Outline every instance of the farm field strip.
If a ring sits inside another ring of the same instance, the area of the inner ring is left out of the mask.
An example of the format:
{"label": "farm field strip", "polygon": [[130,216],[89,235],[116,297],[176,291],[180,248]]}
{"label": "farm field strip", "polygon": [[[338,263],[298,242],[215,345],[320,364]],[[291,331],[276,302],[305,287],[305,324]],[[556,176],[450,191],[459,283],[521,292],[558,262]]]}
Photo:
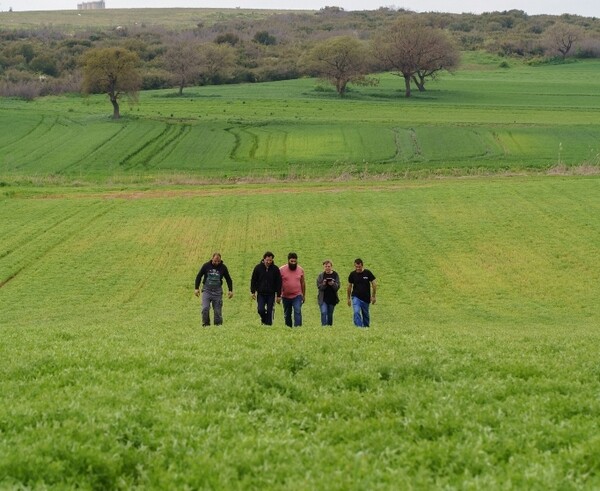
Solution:
{"label": "farm field strip", "polygon": [[398,94],[398,77],[382,73],[380,86],[354,88],[343,101],[333,93],[315,91],[316,80],[305,79],[265,83],[186,88],[183,97],[175,97],[171,90],[141,92],[138,106],[123,105],[124,119],[115,123],[108,119],[106,98],[100,95],[82,98],[76,96],[48,97],[28,103],[8,99],[0,111],[0,175],[17,177],[33,173],[40,175],[60,174],[81,179],[115,178],[150,171],[159,174],[185,172],[217,178],[248,176],[288,177],[297,175],[334,177],[350,170],[398,174],[451,169],[546,168],[559,165],[598,166],[600,151],[598,144],[600,102],[597,89],[599,64],[595,60],[562,66],[532,67],[516,66],[507,71],[479,67],[441,78],[424,92],[407,101]]}

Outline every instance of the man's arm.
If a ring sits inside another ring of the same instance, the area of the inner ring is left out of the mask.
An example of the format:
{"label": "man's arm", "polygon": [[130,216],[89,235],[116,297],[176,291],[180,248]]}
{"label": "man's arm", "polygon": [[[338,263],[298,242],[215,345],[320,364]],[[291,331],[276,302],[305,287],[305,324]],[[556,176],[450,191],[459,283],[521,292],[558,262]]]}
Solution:
{"label": "man's arm", "polygon": [[302,275],[300,280],[301,284],[302,298],[303,296],[302,301],[304,302],[306,295],[305,291],[306,291],[305,279],[304,275]]}
{"label": "man's arm", "polygon": [[352,283],[348,283],[347,292],[347,300],[348,306],[351,306],[351,299],[352,287]]}
{"label": "man's arm", "polygon": [[201,290],[199,290],[202,277],[205,273],[205,271],[204,264],[199,271],[197,275],[195,280],[195,284],[194,289],[195,287],[194,294],[199,297],[200,291]]}
{"label": "man's arm", "polygon": [[371,303],[374,304],[376,303],[376,296],[377,286],[377,282],[375,279],[371,281]]}

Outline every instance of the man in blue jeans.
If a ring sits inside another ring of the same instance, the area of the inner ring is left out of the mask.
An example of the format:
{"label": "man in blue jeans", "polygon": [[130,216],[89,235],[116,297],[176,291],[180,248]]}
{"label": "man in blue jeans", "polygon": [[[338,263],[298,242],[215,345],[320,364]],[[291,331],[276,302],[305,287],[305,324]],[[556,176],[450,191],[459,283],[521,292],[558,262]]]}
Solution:
{"label": "man in blue jeans", "polygon": [[[300,327],[302,324],[302,316],[301,309],[305,299],[305,277],[303,268],[298,263],[298,255],[294,252],[288,253],[288,264],[281,266],[280,271],[282,288],[281,295],[281,300],[283,304],[285,325],[289,327]],[[292,311],[293,313],[293,325],[292,322]]]}
{"label": "man in blue jeans", "polygon": [[355,326],[368,328],[370,324],[369,306],[376,303],[376,295],[377,285],[376,278],[370,270],[364,268],[363,261],[358,257],[354,262],[354,266],[355,270],[350,273],[348,279],[347,297],[348,305],[353,307],[353,318]]}

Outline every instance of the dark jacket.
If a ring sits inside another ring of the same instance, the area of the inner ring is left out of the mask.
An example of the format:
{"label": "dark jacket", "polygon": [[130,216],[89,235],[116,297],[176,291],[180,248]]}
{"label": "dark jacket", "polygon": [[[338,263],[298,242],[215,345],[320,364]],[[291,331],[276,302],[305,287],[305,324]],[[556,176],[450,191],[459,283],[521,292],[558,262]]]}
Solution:
{"label": "dark jacket", "polygon": [[[227,267],[222,262],[216,266],[210,261],[203,264],[196,277],[195,282],[195,289],[199,289],[200,284],[203,278],[203,285],[210,289],[215,287],[219,288],[222,284],[223,277],[226,280],[229,291],[233,291],[233,283]],[[218,280],[218,285],[211,285],[212,280]],[[208,285],[205,284],[209,281]]]}
{"label": "dark jacket", "polygon": [[321,272],[318,276],[316,281],[318,290],[318,295],[317,299],[319,305],[322,305],[324,301],[325,291],[328,288],[332,290],[335,295],[336,303],[340,302],[337,296],[337,292],[340,287],[340,279],[338,274],[336,271],[332,271],[333,281],[331,285],[323,285],[323,281],[325,273]]}
{"label": "dark jacket", "polygon": [[280,297],[282,282],[280,272],[278,267],[273,263],[267,270],[264,261],[261,261],[254,269],[252,274],[250,288],[251,293],[268,294],[276,294]]}

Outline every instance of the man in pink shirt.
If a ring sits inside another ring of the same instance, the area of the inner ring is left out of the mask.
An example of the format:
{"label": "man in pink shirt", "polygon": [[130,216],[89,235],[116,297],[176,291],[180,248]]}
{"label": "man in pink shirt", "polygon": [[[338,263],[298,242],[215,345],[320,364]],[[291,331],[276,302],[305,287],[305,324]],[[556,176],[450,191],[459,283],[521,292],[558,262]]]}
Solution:
{"label": "man in pink shirt", "polygon": [[282,284],[281,298],[283,305],[285,325],[292,328],[292,309],[294,314],[294,326],[298,327],[302,325],[302,319],[301,308],[305,298],[305,280],[303,268],[298,265],[298,255],[291,251],[288,255],[288,264],[281,266],[280,269]]}

